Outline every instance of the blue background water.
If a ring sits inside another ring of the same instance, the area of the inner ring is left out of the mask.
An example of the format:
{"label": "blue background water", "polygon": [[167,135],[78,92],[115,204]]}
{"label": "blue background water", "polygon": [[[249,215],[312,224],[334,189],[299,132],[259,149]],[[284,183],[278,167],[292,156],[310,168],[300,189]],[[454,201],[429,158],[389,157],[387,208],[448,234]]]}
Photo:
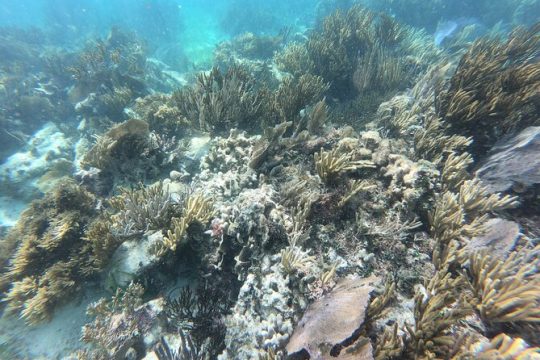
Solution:
{"label": "blue background water", "polygon": [[112,25],[133,31],[140,37],[146,40],[150,47],[159,53],[159,49],[179,43],[187,57],[195,64],[210,61],[214,46],[221,41],[243,32],[248,31],[260,34],[275,33],[285,27],[302,27],[312,21],[315,9],[315,0],[286,1],[282,0],[270,1],[232,0],[228,1],[202,0],[134,0],[96,1],[36,0],[18,1],[10,0],[0,2],[0,26],[36,27],[46,31],[54,40],[64,42],[67,47],[89,38],[106,35]]}

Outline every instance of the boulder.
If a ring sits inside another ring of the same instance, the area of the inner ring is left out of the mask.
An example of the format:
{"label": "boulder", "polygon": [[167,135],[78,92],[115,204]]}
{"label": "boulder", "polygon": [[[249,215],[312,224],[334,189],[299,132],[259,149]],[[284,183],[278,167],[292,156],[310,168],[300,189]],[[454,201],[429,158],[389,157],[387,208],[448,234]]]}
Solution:
{"label": "boulder", "polygon": [[514,187],[515,190],[526,188],[534,184],[540,183],[540,127],[528,127],[513,137],[494,146],[489,157],[483,162],[481,167],[476,171],[476,175],[483,181],[491,192],[502,192]]}

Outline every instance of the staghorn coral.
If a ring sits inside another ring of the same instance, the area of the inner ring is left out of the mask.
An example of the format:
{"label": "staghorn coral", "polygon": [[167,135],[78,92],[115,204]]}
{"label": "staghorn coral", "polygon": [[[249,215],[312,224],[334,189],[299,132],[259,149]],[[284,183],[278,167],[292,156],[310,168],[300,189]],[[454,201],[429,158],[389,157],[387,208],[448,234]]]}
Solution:
{"label": "staghorn coral", "polygon": [[440,115],[449,126],[449,132],[474,138],[473,152],[481,154],[505,134],[537,123],[538,113],[537,89],[540,85],[540,62],[532,60],[538,56],[540,45],[540,22],[528,29],[518,28],[511,33],[505,43],[496,38],[486,38],[476,41],[462,58],[450,81],[449,88],[442,94],[438,111]]}
{"label": "staghorn coral", "polygon": [[291,274],[298,272],[303,273],[307,273],[310,266],[311,266],[315,259],[313,256],[309,256],[307,252],[303,251],[300,247],[296,246],[290,246],[281,250],[281,263],[286,273]]}
{"label": "staghorn coral", "polygon": [[434,208],[429,216],[431,226],[430,231],[436,242],[433,254],[433,262],[438,269],[449,260],[455,250],[463,245],[466,239],[483,234],[485,230],[484,224],[488,219],[488,213],[517,206],[517,198],[508,195],[490,194],[485,186],[476,178],[468,180],[468,173],[465,168],[472,163],[472,158],[467,152],[459,155],[452,153],[448,156],[441,173],[444,191],[437,198]]}
{"label": "staghorn coral", "polygon": [[479,347],[474,345],[470,346],[468,350],[456,358],[460,360],[476,359],[481,360],[487,360],[496,359],[500,360],[523,359],[536,359],[540,357],[540,348],[528,346],[524,340],[520,338],[513,338],[503,333],[501,333],[490,340],[490,342]]}
{"label": "staghorn coral", "polygon": [[[463,297],[459,297],[458,293],[463,283],[463,278],[452,278],[446,269],[441,269],[434,276],[427,286],[426,294],[418,292],[415,298],[415,305],[414,312],[415,326],[405,325],[407,335],[404,340],[405,350],[409,357],[417,359],[434,359],[450,353],[455,341],[455,336],[452,332],[453,327],[463,318],[471,313],[472,309],[467,305]],[[394,344],[397,345],[397,341],[393,340]]]}

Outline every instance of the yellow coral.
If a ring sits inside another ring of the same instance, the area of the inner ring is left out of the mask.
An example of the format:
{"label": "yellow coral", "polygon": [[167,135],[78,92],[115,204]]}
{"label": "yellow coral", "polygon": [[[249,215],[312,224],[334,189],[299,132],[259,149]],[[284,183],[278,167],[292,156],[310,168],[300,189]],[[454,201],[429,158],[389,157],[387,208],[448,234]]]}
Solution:
{"label": "yellow coral", "polygon": [[540,275],[538,271],[540,264],[540,245],[535,248],[511,253],[505,260],[495,258],[485,253],[477,253],[471,256],[470,260],[471,286],[476,297],[475,305],[483,319],[493,323],[508,322],[528,322],[540,324]]}

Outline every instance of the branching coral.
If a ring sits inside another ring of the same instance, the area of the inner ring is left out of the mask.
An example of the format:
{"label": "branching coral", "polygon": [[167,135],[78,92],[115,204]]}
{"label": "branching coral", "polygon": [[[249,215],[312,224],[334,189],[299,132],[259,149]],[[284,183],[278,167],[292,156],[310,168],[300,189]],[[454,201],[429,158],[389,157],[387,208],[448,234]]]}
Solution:
{"label": "branching coral", "polygon": [[540,348],[528,346],[524,340],[520,338],[513,338],[503,333],[501,333],[495,337],[486,345],[479,349],[471,349],[460,357],[457,359],[462,360],[476,359],[481,360],[502,359],[500,360],[523,359],[536,359],[540,357]]}
{"label": "branching coral", "polygon": [[298,272],[303,273],[307,273],[310,267],[312,266],[315,259],[313,256],[309,256],[307,251],[303,251],[299,246],[289,246],[281,251],[281,264],[286,272],[286,273],[291,274]]}
{"label": "branching coral", "polygon": [[464,298],[458,298],[458,289],[462,286],[463,278],[453,278],[443,269],[437,272],[427,287],[427,294],[418,293],[415,299],[415,308],[414,312],[415,322],[414,328],[406,324],[407,336],[405,340],[406,351],[412,358],[421,359],[434,359],[438,356],[443,356],[449,353],[456,341],[455,336],[451,331],[454,326],[460,320],[471,313],[471,309],[465,302]]}
{"label": "branching coral", "polygon": [[474,137],[473,148],[478,151],[484,151],[503,135],[513,130],[538,123],[538,113],[537,90],[540,85],[540,62],[533,60],[538,57],[540,46],[540,22],[528,29],[520,28],[513,31],[506,42],[487,38],[476,41],[462,58],[450,82],[449,88],[442,96],[438,113],[450,127],[450,132]]}
{"label": "branching coral", "polygon": [[355,161],[350,158],[350,154],[339,154],[339,149],[336,148],[330,151],[324,151],[322,148],[319,153],[315,153],[314,158],[316,171],[323,182],[327,184],[332,184],[337,180],[337,176],[342,172],[356,170],[362,168],[370,168],[375,166],[371,161],[365,160],[359,160]]}
{"label": "branching coral", "polygon": [[435,208],[430,215],[431,233],[436,241],[433,257],[434,264],[438,268],[447,261],[454,251],[461,246],[465,239],[482,234],[485,230],[484,224],[488,219],[487,213],[517,206],[517,198],[507,195],[489,194],[485,186],[476,178],[467,181],[468,175],[466,168],[473,162],[471,157],[467,152],[460,155],[452,153],[447,157],[441,175],[444,191],[436,201]]}
{"label": "branching coral", "polygon": [[172,202],[167,186],[164,186],[162,181],[147,187],[140,185],[138,190],[122,190],[121,194],[109,200],[112,207],[119,212],[112,216],[114,230],[120,235],[126,236],[136,233],[142,233],[148,230],[157,230],[161,228],[169,226],[171,219],[175,214],[175,209],[178,203],[182,204],[183,198]]}
{"label": "branching coral", "polygon": [[173,218],[172,223],[173,230],[167,230],[167,236],[163,238],[163,243],[160,244],[160,248],[156,250],[158,256],[162,256],[169,251],[175,251],[178,245],[181,244],[187,234],[187,231],[190,225],[197,222],[199,223],[206,224],[211,219],[215,212],[214,211],[212,201],[199,193],[197,194],[188,195],[182,214],[179,218]]}
{"label": "branching coral", "polygon": [[491,323],[531,323],[535,325],[540,324],[540,275],[538,271],[540,264],[540,245],[533,249],[525,249],[511,253],[506,259],[498,259],[483,252],[477,253],[471,256],[469,263],[470,272],[472,280],[470,284],[474,294],[475,299],[473,303],[483,319]]}
{"label": "branching coral", "polygon": [[96,260],[99,254],[83,240],[85,227],[95,215],[94,197],[89,193],[70,181],[63,181],[43,199],[36,200],[24,214],[15,230],[21,238],[20,246],[12,257],[8,270],[2,277],[2,282],[12,284],[5,296],[9,313],[18,312],[26,321],[33,324],[47,319],[51,316],[55,306],[64,301],[72,294],[79,289],[80,281],[95,273],[100,262]]}
{"label": "branching coral", "polygon": [[229,68],[225,73],[214,67],[209,73],[199,73],[196,84],[190,87],[176,91],[172,96],[181,114],[190,121],[195,128],[215,134],[227,133],[231,128],[254,129],[259,127],[259,119],[264,109],[262,105],[266,92],[262,89],[257,89],[254,78],[243,68],[237,66]]}

